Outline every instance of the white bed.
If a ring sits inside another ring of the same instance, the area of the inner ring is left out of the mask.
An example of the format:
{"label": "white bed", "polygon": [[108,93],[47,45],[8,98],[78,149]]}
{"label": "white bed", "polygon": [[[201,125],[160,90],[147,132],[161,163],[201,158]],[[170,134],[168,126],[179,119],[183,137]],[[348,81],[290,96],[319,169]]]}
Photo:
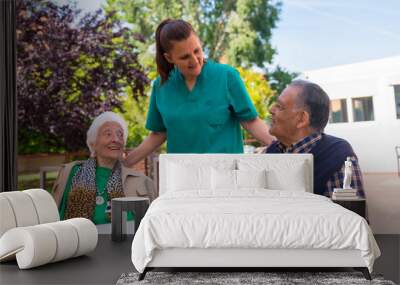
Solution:
{"label": "white bed", "polygon": [[160,156],[160,196],[151,205],[140,225],[132,243],[132,262],[143,278],[148,268],[161,267],[341,267],[363,268],[366,279],[372,270],[374,260],[381,254],[367,222],[360,216],[332,202],[328,198],[313,194],[312,184],[313,162],[312,155],[271,155],[179,154]]}

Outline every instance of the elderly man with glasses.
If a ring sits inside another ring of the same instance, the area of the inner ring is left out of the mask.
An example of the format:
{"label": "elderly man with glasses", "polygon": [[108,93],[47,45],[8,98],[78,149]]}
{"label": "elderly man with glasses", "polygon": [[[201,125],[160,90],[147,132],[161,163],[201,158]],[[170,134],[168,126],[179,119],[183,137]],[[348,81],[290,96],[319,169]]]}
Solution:
{"label": "elderly man with glasses", "polygon": [[346,140],[323,133],[329,118],[330,106],[330,101],[328,96],[321,87],[316,84],[302,80],[296,80],[287,86],[279,96],[276,103],[271,107],[270,111],[272,118],[272,124],[269,133],[278,139],[267,147],[266,153],[311,153],[314,157],[314,193],[327,196],[331,196],[333,192],[334,188],[341,188],[344,176],[344,163],[349,156],[353,168],[351,180],[351,187],[357,189],[357,195],[360,197],[365,197],[363,189],[362,174],[359,166],[357,157],[351,146]]}

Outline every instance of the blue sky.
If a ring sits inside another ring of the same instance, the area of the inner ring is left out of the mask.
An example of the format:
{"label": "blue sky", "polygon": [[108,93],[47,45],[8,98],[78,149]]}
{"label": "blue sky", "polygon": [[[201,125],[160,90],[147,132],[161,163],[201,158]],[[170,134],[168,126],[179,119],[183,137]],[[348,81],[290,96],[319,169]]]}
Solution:
{"label": "blue sky", "polygon": [[[272,65],[278,64],[292,71],[302,72],[308,70],[393,56],[400,55],[400,0],[283,0],[281,18],[273,32],[272,44],[278,52]],[[85,11],[98,8],[106,0],[78,0],[78,6]],[[55,0],[61,2],[66,0]]]}
{"label": "blue sky", "polygon": [[281,18],[277,28],[273,32],[272,44],[279,51],[273,64],[279,64],[293,71],[302,71],[387,57],[400,55],[400,0],[394,0],[301,0],[284,0]]}

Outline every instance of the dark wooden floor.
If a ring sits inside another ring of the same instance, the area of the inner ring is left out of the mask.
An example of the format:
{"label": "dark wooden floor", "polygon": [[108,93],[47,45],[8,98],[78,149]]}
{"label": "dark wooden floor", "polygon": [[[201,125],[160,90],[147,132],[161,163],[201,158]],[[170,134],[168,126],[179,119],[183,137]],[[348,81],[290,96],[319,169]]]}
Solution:
{"label": "dark wooden floor", "polygon": [[115,284],[121,274],[125,272],[131,272],[135,270],[130,257],[132,237],[120,243],[112,242],[110,235],[99,235],[99,241],[96,250],[87,255],[50,264],[35,268],[26,270],[19,270],[16,262],[11,262],[0,264],[0,285],[11,284]]}
{"label": "dark wooden floor", "polygon": [[[131,262],[130,253],[132,237],[123,242],[119,243],[112,242],[110,236],[106,235],[100,235],[98,245],[95,251],[88,255],[28,270],[19,270],[16,262],[11,262],[0,264],[0,285],[17,284],[115,284],[121,274],[125,272],[133,272],[134,268]],[[393,281],[399,284],[400,276],[400,235],[377,235],[376,239],[382,252],[382,256],[375,262],[374,272],[383,274],[385,278]]]}

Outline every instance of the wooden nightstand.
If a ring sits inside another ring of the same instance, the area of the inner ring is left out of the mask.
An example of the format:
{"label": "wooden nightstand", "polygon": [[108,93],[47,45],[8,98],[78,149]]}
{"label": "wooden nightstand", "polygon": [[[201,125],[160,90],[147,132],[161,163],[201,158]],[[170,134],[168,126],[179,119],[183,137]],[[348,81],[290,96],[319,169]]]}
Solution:
{"label": "wooden nightstand", "polygon": [[333,202],[338,204],[345,208],[350,210],[358,214],[364,218],[367,219],[366,214],[366,199],[362,198],[357,198],[350,200],[332,199]]}

